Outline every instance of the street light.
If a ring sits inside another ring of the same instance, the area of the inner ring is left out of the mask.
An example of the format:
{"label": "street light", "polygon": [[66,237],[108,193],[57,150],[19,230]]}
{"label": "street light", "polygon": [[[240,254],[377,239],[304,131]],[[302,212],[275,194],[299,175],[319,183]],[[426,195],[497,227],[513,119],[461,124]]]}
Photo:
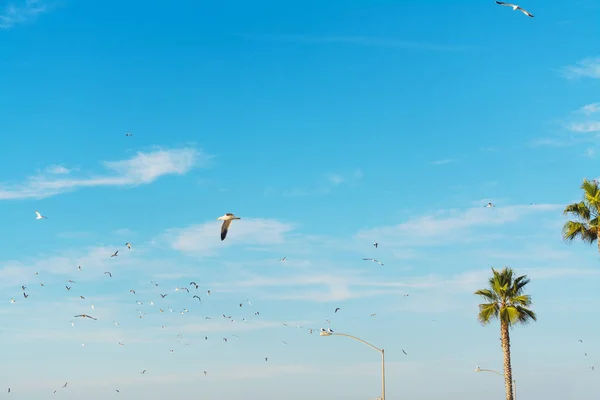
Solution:
{"label": "street light", "polygon": [[[477,366],[475,370],[475,372],[490,372],[501,376],[504,377],[504,374],[498,371],[487,369],[483,369]],[[516,400],[516,395],[517,391],[516,386],[516,380],[513,379],[513,399]]]}
{"label": "street light", "polygon": [[366,345],[375,350],[381,354],[381,379],[382,389],[381,396],[378,400],[385,400],[385,360],[384,349],[380,349],[364,340],[354,336],[347,334],[339,333],[335,333],[330,329],[324,330],[326,329],[321,328],[320,332],[320,336],[342,336],[350,338],[360,342]]}

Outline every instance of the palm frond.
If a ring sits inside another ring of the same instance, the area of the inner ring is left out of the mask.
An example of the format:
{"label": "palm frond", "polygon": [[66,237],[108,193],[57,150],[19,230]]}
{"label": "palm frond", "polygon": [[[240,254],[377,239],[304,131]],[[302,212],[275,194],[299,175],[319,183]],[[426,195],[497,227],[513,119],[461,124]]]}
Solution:
{"label": "palm frond", "polygon": [[488,303],[480,304],[479,307],[478,321],[483,325],[486,325],[490,323],[492,319],[498,318],[498,315],[500,310],[497,301],[492,303]]}
{"label": "palm frond", "polygon": [[593,207],[590,207],[591,211],[597,211],[600,204],[600,192],[599,185],[597,181],[590,181],[585,178],[580,188],[584,191],[584,201]]}
{"label": "palm frond", "polygon": [[521,324],[525,324],[529,323],[533,321],[537,321],[537,316],[534,311],[531,310],[531,309],[520,306],[518,306],[514,307],[518,310],[519,316],[518,323]]}
{"label": "palm frond", "polygon": [[562,235],[564,240],[570,242],[578,238],[583,241],[590,244],[597,240],[597,227],[595,228],[590,227],[590,225],[582,222],[572,221],[568,221],[563,225]]}
{"label": "palm frond", "polygon": [[591,217],[591,211],[584,201],[567,205],[563,211],[563,214],[566,215],[570,214],[576,217],[582,221],[589,221]]}
{"label": "palm frond", "polygon": [[532,303],[531,296],[529,295],[520,295],[512,298],[512,302],[513,304],[518,306],[529,307]]}
{"label": "palm frond", "polygon": [[477,290],[474,294],[482,297],[486,300],[490,302],[496,302],[498,299],[497,295],[492,291],[488,289],[480,289],[482,290]]}

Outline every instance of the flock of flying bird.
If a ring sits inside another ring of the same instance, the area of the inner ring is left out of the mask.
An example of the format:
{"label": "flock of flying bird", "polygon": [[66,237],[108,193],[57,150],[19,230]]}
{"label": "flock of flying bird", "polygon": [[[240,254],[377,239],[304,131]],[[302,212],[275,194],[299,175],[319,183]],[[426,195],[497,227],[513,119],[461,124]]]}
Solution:
{"label": "flock of flying bird", "polygon": [[[240,218],[231,213],[227,213],[216,219],[223,221],[220,231],[220,235],[221,241],[225,240],[233,220],[240,220]],[[81,313],[73,316],[73,318],[86,319],[97,321],[99,319],[87,313]],[[308,333],[312,334],[316,331],[330,333],[335,333],[331,328],[307,328]],[[70,292],[76,282],[71,279],[66,281],[65,289]],[[185,292],[190,294],[190,288],[183,286],[179,286],[175,288],[175,292]],[[231,315],[221,314],[220,317],[233,323],[237,322]],[[35,210],[36,220],[40,220],[49,219],[37,210]],[[27,286],[23,285],[21,287],[23,298],[28,300]],[[373,258],[363,258],[363,260],[373,262],[383,266],[383,263]],[[199,290],[199,285],[193,281],[188,284],[195,291]],[[138,308],[138,316],[141,320],[147,314]],[[119,257],[119,249],[110,254],[110,258]],[[202,298],[195,293],[191,298],[196,300],[202,303]],[[113,276],[111,271],[105,271],[104,273],[109,279]],[[178,313],[183,315],[189,312],[186,307]],[[130,242],[126,242],[125,247],[131,251],[132,246]],[[161,299],[165,299],[169,293],[159,293]],[[14,305],[17,301],[14,297],[10,297],[10,302]],[[286,263],[287,257],[283,257],[277,261]],[[252,313],[254,317],[260,316],[260,312],[256,311]],[[333,314],[337,314],[342,308],[336,307]],[[136,289],[130,289],[129,292],[136,296]],[[254,306],[250,300],[246,300],[246,304],[250,306]],[[68,381],[58,389],[67,388]],[[143,306],[144,302],[136,301],[136,305]],[[175,311],[169,306],[165,308],[172,313]],[[86,300],[85,295],[79,295],[79,299]],[[76,269],[80,271],[84,270],[80,264]],[[241,301],[237,306],[241,308],[245,305]],[[379,243],[372,243],[375,248],[379,248]],[[159,306],[159,312],[162,313],[166,310]],[[228,338],[223,336],[223,342],[228,343]],[[158,283],[150,281],[153,286],[158,287]],[[209,288],[206,293],[209,297],[212,293]],[[330,319],[325,319],[324,323],[331,324]],[[140,372],[141,376],[145,374],[147,370],[145,369]],[[241,322],[248,322],[247,318],[241,318]],[[124,346],[125,344],[119,340],[118,346]],[[118,321],[113,321],[114,326],[119,326]],[[33,276],[40,276],[39,272],[34,272]],[[95,309],[94,303],[90,303],[91,309]],[[296,323],[296,328],[301,329],[304,328]],[[285,341],[280,341],[284,346],[289,344]],[[154,302],[150,300],[149,305],[154,307]],[[182,335],[178,334],[177,339],[183,339]],[[71,320],[71,326],[76,326],[75,322]],[[209,320],[213,318],[206,315],[205,319]],[[115,393],[120,393],[121,390],[115,389]],[[370,317],[376,316],[376,313],[371,313]],[[283,326],[288,327],[288,323],[282,323]],[[169,349],[170,354],[174,352],[174,349]],[[44,288],[44,283],[40,282],[40,286]],[[204,336],[204,340],[209,340],[208,336]],[[268,361],[268,357],[264,357],[264,362]],[[207,371],[203,371],[203,375],[207,375]],[[11,387],[6,392],[11,393]],[[167,328],[164,324],[161,328]],[[232,337],[238,337],[234,333]],[[406,350],[402,350],[406,356]],[[54,389],[54,394],[58,391]],[[407,297],[408,293],[403,296]],[[84,342],[81,346],[85,346]]]}

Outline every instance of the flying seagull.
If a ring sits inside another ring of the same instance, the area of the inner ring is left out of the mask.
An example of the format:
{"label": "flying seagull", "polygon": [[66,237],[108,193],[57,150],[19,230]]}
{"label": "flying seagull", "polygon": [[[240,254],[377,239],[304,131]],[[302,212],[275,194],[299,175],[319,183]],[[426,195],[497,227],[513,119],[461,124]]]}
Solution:
{"label": "flying seagull", "polygon": [[129,248],[127,249],[131,249],[131,245],[128,241],[125,245]]}
{"label": "flying seagull", "polygon": [[382,266],[384,266],[384,264],[379,261],[375,259],[369,258],[363,258],[363,260],[371,261],[379,264]]}
{"label": "flying seagull", "polygon": [[112,254],[111,257],[116,257],[118,255],[118,251],[119,250],[115,251],[116,252]]}
{"label": "flying seagull", "polygon": [[283,258],[278,261],[280,262],[286,262],[286,258],[288,257],[283,257]]}
{"label": "flying seagull", "polygon": [[530,17],[534,17],[532,14],[520,7],[520,6],[509,3],[507,3],[499,1],[496,0],[496,4],[509,7],[512,7],[514,11],[518,10]]}
{"label": "flying seagull", "polygon": [[103,273],[109,275],[109,277],[113,277],[112,276],[111,272],[106,271],[106,272]]}
{"label": "flying seagull", "polygon": [[496,206],[490,202],[488,202],[488,204],[484,207],[487,208],[492,208]]}
{"label": "flying seagull", "polygon": [[406,356],[407,354],[403,348],[402,351]]}
{"label": "flying seagull", "polygon": [[161,298],[165,298],[168,294],[160,294]]}
{"label": "flying seagull", "polygon": [[373,245],[375,248],[378,248],[378,242],[374,242]]}
{"label": "flying seagull", "polygon": [[199,285],[192,281],[191,283],[190,281],[190,286],[195,286],[196,289],[200,288],[199,287]]}
{"label": "flying seagull", "polygon": [[341,309],[339,307],[335,309],[334,313],[336,313]]}
{"label": "flying seagull", "polygon": [[36,218],[37,220],[42,219],[46,219],[48,218],[42,215],[36,210],[35,209]]}
{"label": "flying seagull", "polygon": [[200,297],[198,295],[194,295],[193,298],[197,298],[200,302],[202,301]]}
{"label": "flying seagull", "polygon": [[223,222],[221,229],[221,239],[222,241],[226,238],[228,231],[232,221],[233,220],[237,219],[237,220],[241,219],[240,217],[236,217],[233,213],[226,213],[226,214],[216,219],[218,220],[222,220]]}
{"label": "flying seagull", "polygon": [[92,317],[86,314],[82,314],[74,316],[75,317],[89,318],[90,319],[97,320],[97,318]]}

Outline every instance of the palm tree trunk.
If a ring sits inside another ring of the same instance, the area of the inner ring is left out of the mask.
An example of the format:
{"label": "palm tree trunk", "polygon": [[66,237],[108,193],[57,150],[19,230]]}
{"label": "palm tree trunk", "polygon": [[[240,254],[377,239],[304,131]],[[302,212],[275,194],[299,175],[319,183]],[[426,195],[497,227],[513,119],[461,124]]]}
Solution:
{"label": "palm tree trunk", "polygon": [[598,250],[600,254],[600,229],[598,229],[597,236],[597,240]]}
{"label": "palm tree trunk", "polygon": [[512,373],[510,351],[510,346],[509,327],[507,323],[501,321],[501,343],[503,351],[504,363],[504,374],[506,393],[506,400],[514,400],[513,393],[513,386]]}

